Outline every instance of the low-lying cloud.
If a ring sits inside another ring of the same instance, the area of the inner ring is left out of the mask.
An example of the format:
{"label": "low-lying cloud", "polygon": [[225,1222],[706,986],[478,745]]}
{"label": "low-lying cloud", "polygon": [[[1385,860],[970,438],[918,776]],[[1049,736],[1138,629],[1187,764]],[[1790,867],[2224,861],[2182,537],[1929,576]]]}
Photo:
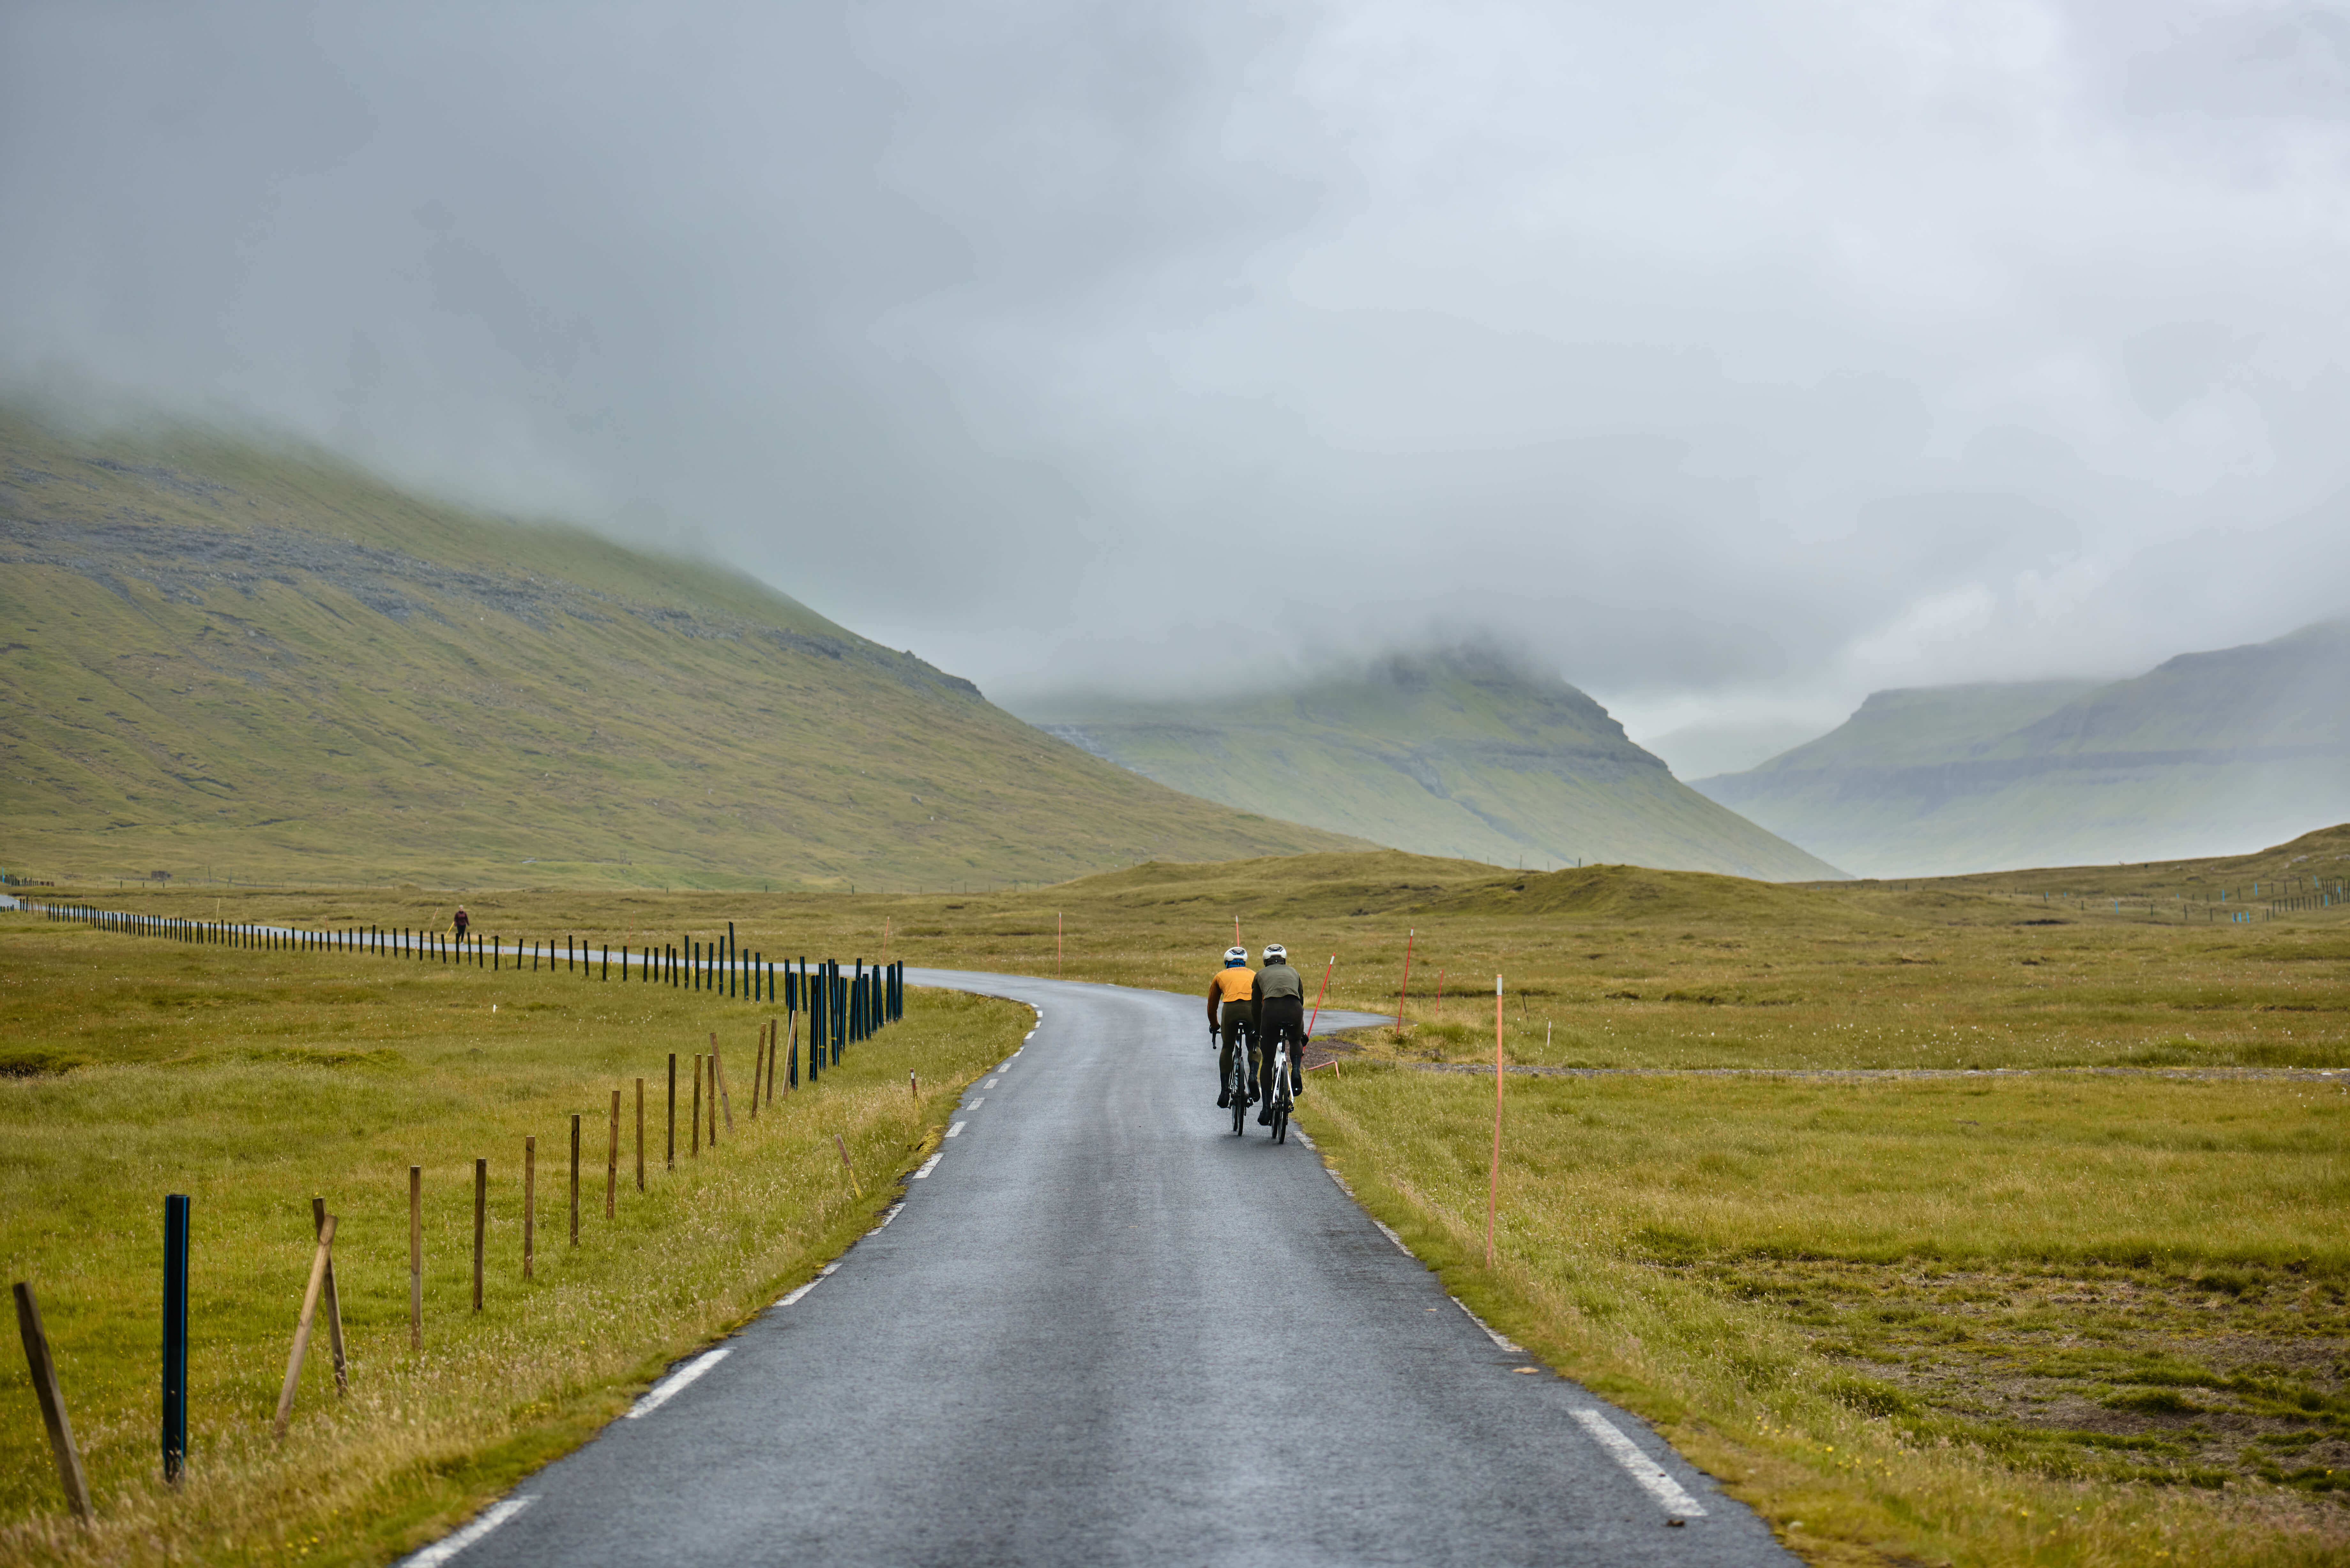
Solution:
{"label": "low-lying cloud", "polygon": [[846,5],[13,5],[0,22],[0,366],[17,386],[99,385],[291,426],[414,482],[726,556],[860,630],[1012,693],[1108,678],[1159,691],[1268,679],[1397,641],[1484,633],[1530,649],[1618,710],[1637,737],[1828,722],[1873,686],[2131,670],[2350,608],[2350,371],[2338,190],[2350,146],[2350,13],[2334,5],[1296,4],[880,4]]}

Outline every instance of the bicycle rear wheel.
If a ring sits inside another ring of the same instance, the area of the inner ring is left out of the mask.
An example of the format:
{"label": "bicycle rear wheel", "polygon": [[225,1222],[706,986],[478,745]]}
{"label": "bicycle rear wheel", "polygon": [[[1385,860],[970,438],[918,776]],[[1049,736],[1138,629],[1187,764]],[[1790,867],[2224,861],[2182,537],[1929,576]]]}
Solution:
{"label": "bicycle rear wheel", "polygon": [[1276,1093],[1272,1112],[1272,1139],[1276,1143],[1285,1143],[1286,1129],[1289,1122],[1290,1102],[1288,1094],[1284,1090]]}
{"label": "bicycle rear wheel", "polygon": [[1248,1104],[1246,1089],[1246,1075],[1244,1065],[1237,1065],[1228,1083],[1232,1119],[1232,1130],[1235,1137],[1244,1136],[1246,1112]]}

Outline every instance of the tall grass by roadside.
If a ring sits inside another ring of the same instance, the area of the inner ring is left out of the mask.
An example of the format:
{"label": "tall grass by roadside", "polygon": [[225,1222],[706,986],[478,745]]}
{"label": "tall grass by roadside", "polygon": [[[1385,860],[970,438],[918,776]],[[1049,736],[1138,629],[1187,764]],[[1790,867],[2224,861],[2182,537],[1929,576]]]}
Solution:
{"label": "tall grass by roadside", "polygon": [[2043,1080],[1827,1085],[1707,1079],[1513,1080],[1508,1089],[1497,1267],[1482,1264],[1491,1080],[1352,1067],[1340,1081],[1319,1075],[1302,1116],[1360,1196],[1482,1314],[1562,1370],[1658,1421],[1678,1446],[1758,1506],[1809,1560],[2055,1564],[2319,1563],[2350,1555],[2350,1515],[2329,1471],[2350,1479],[2350,1248],[2338,1223],[2350,1187],[2343,1147],[2350,1098],[2337,1084]]}
{"label": "tall grass by roadside", "polygon": [[[0,1423],[0,1559],[25,1562],[374,1562],[418,1542],[611,1418],[664,1364],[741,1321],[855,1236],[928,1147],[959,1085],[1015,1046],[1030,1015],[1007,1003],[917,992],[904,1022],[851,1048],[837,1068],[749,1116],[754,1033],[776,1010],[671,989],[336,954],[250,953],[41,926],[0,931],[0,1004],[21,1038],[54,1042],[86,1065],[0,1081],[0,1261],[37,1287],[99,1513],[87,1532],[64,1516],[21,1361],[0,1375],[0,1400],[22,1417]],[[161,1483],[156,1407],[162,1199],[174,1190],[193,1196],[190,1454],[181,1488]],[[308,1261],[312,1194],[340,1218],[334,1254],[352,1366],[350,1397],[338,1401],[319,1334],[285,1441],[267,1431]],[[690,1155],[691,1059],[715,1029],[724,1049],[733,1121],[715,1148]],[[407,1193],[410,1164],[425,1168],[424,1353],[408,1351]],[[485,1310],[471,1313],[472,1170],[478,1155],[491,1169]],[[536,1278],[521,1279],[522,1155],[525,1135],[538,1137]],[[621,1184],[613,1221],[602,1218],[607,1120],[612,1089],[624,1089]],[[581,1245],[567,1245],[567,1134],[574,1111],[584,1120]],[[667,1052],[681,1054],[677,1169],[664,1170]],[[634,1189],[634,1078],[647,1079],[648,1187]],[[842,1171],[835,1133],[858,1164],[861,1198]]]}

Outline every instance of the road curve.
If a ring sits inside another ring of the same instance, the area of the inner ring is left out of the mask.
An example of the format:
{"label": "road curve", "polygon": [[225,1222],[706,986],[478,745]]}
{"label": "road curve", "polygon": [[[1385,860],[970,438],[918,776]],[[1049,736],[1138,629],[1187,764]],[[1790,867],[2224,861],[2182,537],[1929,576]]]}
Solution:
{"label": "road curve", "polygon": [[1171,994],[1020,977],[915,971],[910,982],[1005,995],[1040,1009],[1039,1026],[1014,1059],[968,1090],[950,1139],[886,1225],[713,1352],[691,1359],[591,1443],[530,1479],[473,1525],[411,1559],[411,1564],[954,1564],[1246,1563],[1793,1564],[1762,1523],[1628,1416],[1502,1347],[1335,1184],[1310,1147],[1230,1136],[1198,1001]]}

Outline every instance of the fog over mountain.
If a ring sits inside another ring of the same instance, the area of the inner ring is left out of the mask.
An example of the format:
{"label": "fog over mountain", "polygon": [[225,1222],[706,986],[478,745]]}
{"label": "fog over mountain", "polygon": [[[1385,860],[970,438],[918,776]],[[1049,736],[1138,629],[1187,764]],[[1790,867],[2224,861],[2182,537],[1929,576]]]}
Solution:
{"label": "fog over mountain", "polygon": [[850,627],[1011,695],[1082,683],[1191,694],[1474,629],[1529,647],[1689,773],[1746,766],[1882,687],[2137,672],[2181,649],[2256,641],[2350,607],[2350,322],[2341,306],[2350,150],[2350,9],[2305,4],[1580,5],[1423,1],[813,5],[67,5],[19,0],[0,19],[0,378],[103,410],[153,406],[294,430],[462,499],[554,514],[736,562]]}

